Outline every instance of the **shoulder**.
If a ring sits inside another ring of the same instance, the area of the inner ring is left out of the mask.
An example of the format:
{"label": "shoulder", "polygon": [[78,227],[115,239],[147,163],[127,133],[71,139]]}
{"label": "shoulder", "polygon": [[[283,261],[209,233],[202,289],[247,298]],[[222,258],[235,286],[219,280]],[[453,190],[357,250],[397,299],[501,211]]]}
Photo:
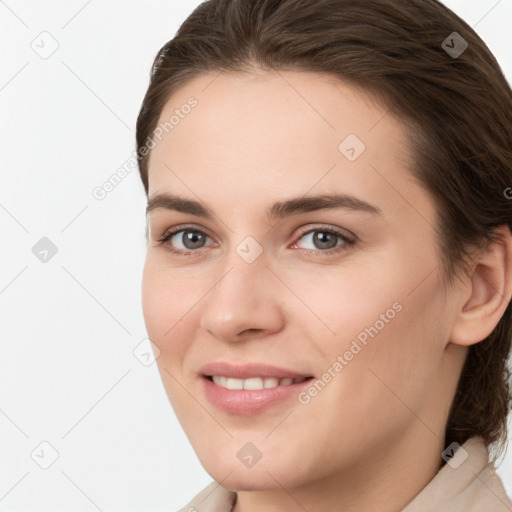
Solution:
{"label": "shoulder", "polygon": [[427,512],[433,510],[441,512],[512,512],[512,504],[497,473],[493,463],[489,462],[489,453],[481,437],[473,437],[457,449],[450,460],[418,495],[404,508],[401,512]]}
{"label": "shoulder", "polygon": [[236,493],[228,490],[219,485],[217,482],[212,482],[198,494],[193,498],[191,502],[177,512],[231,512],[236,501]]}
{"label": "shoulder", "polygon": [[500,478],[497,474],[493,465],[490,462],[479,475],[475,475],[475,479],[471,486],[467,490],[468,501],[471,505],[470,511],[476,512],[490,510],[498,512],[512,512],[512,502],[506,492]]}

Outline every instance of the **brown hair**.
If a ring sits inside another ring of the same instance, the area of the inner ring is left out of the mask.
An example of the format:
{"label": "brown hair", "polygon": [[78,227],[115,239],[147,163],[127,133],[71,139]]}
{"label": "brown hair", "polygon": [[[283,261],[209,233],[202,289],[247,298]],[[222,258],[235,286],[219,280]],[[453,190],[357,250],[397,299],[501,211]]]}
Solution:
{"label": "brown hair", "polygon": [[[411,172],[432,196],[437,206],[439,253],[447,284],[470,266],[472,251],[495,239],[494,228],[507,224],[512,231],[512,202],[506,192],[512,184],[512,92],[494,56],[472,28],[437,0],[210,0],[199,5],[181,26],[175,37],[161,48],[153,62],[149,86],[138,117],[136,138],[140,173],[147,195],[149,153],[146,146],[156,127],[163,108],[171,94],[193,78],[210,71],[250,72],[254,68],[273,70],[300,70],[330,74],[374,95],[407,125],[415,164]],[[469,348],[446,426],[445,447],[455,441],[461,445],[471,436],[482,435],[488,448],[499,446],[498,454],[506,447],[507,416],[512,404],[510,377],[507,361],[512,339],[512,306],[510,302],[503,316],[489,337]],[[455,46],[452,32],[457,32],[469,46],[460,56],[449,54],[448,49]]]}

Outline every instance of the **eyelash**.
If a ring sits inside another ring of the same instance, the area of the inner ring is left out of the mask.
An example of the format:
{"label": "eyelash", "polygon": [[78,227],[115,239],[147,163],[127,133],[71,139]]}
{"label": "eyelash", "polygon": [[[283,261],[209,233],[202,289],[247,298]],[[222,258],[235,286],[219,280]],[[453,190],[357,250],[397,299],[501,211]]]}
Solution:
{"label": "eyelash", "polygon": [[[343,241],[343,244],[329,249],[323,250],[301,249],[294,249],[309,254],[318,254],[325,256],[339,253],[347,250],[356,244],[356,239],[348,237],[347,235],[338,230],[331,227],[318,227],[313,229],[309,229],[301,233],[292,245],[294,245],[303,237],[308,234],[316,232],[327,233],[337,236]],[[164,245],[175,235],[181,232],[191,232],[198,233],[207,237],[211,238],[203,231],[190,226],[179,226],[165,233],[162,237],[158,239],[159,245]],[[169,243],[167,250],[173,254],[184,256],[192,256],[198,253],[202,248],[187,251],[174,249]]]}

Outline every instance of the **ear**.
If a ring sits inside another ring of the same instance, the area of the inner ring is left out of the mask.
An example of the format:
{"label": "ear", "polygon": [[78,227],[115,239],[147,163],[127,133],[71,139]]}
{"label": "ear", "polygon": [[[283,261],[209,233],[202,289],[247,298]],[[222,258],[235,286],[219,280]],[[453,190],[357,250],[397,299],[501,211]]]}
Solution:
{"label": "ear", "polygon": [[454,344],[466,346],[472,345],[484,340],[495,328],[511,300],[512,292],[512,236],[509,228],[505,225],[495,230],[501,237],[500,241],[491,242],[487,248],[479,254],[474,263],[472,276],[468,276],[468,283],[461,297],[460,306],[456,312],[455,320],[452,329],[450,340]]}

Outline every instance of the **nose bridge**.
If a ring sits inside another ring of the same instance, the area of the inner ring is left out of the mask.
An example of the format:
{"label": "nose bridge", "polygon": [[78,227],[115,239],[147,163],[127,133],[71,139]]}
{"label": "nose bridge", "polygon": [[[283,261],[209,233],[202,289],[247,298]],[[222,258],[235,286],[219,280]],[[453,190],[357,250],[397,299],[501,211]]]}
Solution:
{"label": "nose bridge", "polygon": [[272,297],[275,293],[268,282],[272,275],[267,266],[267,260],[263,252],[263,247],[251,237],[247,237],[242,242],[232,249],[219,266],[220,271],[210,292],[206,298],[206,304],[201,314],[201,326],[216,337],[227,340],[235,340],[240,333],[246,330],[273,330],[279,327],[281,316],[278,303]]}
{"label": "nose bridge", "polygon": [[253,236],[246,236],[241,242],[231,248],[223,257],[223,261],[220,265],[221,271],[213,291],[218,296],[226,295],[226,298],[240,296],[240,298],[249,299],[257,299],[255,293],[247,294],[247,290],[251,290],[256,293],[255,284],[259,282],[262,283],[268,278],[267,258],[262,246]]}

